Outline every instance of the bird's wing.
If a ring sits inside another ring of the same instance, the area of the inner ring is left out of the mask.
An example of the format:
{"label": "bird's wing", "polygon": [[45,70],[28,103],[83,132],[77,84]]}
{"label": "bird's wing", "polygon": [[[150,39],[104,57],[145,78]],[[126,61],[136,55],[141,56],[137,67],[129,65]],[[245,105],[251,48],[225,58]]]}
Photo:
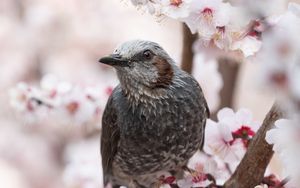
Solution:
{"label": "bird's wing", "polygon": [[107,175],[112,175],[112,162],[117,150],[120,134],[119,128],[117,124],[117,114],[116,109],[113,102],[113,95],[111,95],[107,103],[103,114],[102,121],[101,142],[101,148],[102,162],[103,168],[104,180],[107,184]]}
{"label": "bird's wing", "polygon": [[194,83],[196,88],[198,88],[199,99],[198,97],[198,99],[200,104],[203,104],[204,110],[204,112],[206,116],[202,116],[206,118],[203,121],[203,125],[202,123],[203,128],[202,133],[202,143],[199,148],[202,152],[204,146],[205,136],[205,132],[206,122],[207,120],[210,116],[210,111],[206,100],[204,96],[204,94],[201,87],[198,82],[194,79],[192,77],[193,83]]}
{"label": "bird's wing", "polygon": [[204,103],[205,101],[205,107],[207,118],[210,118],[210,111],[207,103],[205,99]]}

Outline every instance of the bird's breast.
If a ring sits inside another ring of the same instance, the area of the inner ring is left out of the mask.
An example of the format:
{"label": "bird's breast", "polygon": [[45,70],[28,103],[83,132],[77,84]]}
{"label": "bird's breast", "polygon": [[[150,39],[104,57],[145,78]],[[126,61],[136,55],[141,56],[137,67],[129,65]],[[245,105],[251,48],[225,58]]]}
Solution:
{"label": "bird's breast", "polygon": [[[157,168],[161,168],[161,165],[168,165],[175,166],[191,157],[191,156],[199,146],[201,144],[203,127],[204,115],[197,101],[195,101],[191,98],[183,98],[181,99],[170,99],[163,101],[157,102],[155,106],[138,106],[134,108],[127,106],[123,112],[118,117],[118,122],[121,132],[119,156],[121,163],[124,163],[124,169],[129,168],[136,168],[137,173],[141,169],[137,164],[149,163],[148,166],[143,167],[153,171]],[[127,160],[123,160],[130,156],[132,156]],[[151,163],[156,164],[156,166],[151,165]]]}

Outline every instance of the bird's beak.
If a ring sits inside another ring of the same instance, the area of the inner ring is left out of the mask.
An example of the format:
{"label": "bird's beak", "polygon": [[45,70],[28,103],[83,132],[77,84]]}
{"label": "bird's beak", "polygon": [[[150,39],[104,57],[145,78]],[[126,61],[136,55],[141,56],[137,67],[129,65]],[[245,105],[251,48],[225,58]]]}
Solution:
{"label": "bird's beak", "polygon": [[98,61],[104,64],[110,65],[113,66],[120,66],[124,67],[129,65],[128,64],[129,60],[123,58],[119,55],[113,54],[105,57],[103,57]]}

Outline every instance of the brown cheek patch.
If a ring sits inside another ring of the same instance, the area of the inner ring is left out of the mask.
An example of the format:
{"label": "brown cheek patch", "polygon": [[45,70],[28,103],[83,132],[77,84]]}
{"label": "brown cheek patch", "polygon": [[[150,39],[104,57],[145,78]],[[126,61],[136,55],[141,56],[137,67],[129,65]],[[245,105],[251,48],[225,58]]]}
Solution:
{"label": "brown cheek patch", "polygon": [[171,84],[173,77],[174,73],[171,65],[165,59],[157,57],[154,57],[154,61],[153,65],[155,65],[158,71],[158,78],[156,82],[157,83],[154,83],[155,86],[153,87],[166,87]]}

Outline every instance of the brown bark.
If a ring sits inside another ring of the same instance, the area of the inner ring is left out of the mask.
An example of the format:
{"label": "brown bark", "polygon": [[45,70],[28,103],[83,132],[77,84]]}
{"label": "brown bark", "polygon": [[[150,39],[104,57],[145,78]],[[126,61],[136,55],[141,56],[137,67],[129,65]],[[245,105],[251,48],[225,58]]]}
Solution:
{"label": "brown bark", "polygon": [[[232,108],[233,107],[234,99],[234,95],[237,82],[237,79],[240,67],[240,63],[233,59],[223,57],[218,60],[219,66],[219,71],[222,77],[223,83],[223,87],[220,92],[220,104],[219,109],[226,107]],[[216,120],[216,113],[220,110],[216,110],[211,116],[211,119]]]}
{"label": "brown bark", "polygon": [[283,117],[283,114],[277,106],[273,104],[273,106],[265,118],[263,123],[254,137],[244,157],[238,166],[234,173],[226,183],[225,182],[224,188],[252,188],[261,183],[263,179],[265,171],[273,155],[273,149],[272,151],[273,146],[268,144],[265,140],[266,132],[271,129],[275,121]]}
{"label": "brown bark", "polygon": [[182,57],[181,68],[185,71],[191,74],[193,67],[193,56],[194,56],[192,47],[194,42],[197,38],[197,34],[193,34],[191,33],[189,28],[183,23],[182,25],[183,29],[183,42]]}
{"label": "brown bark", "polygon": [[234,94],[237,81],[237,78],[240,66],[240,62],[235,62],[237,61],[232,59],[226,58],[220,58],[219,61],[219,70],[222,76],[222,77],[224,84],[224,85],[220,93],[221,100],[220,109],[224,107],[232,107],[233,105]]}

